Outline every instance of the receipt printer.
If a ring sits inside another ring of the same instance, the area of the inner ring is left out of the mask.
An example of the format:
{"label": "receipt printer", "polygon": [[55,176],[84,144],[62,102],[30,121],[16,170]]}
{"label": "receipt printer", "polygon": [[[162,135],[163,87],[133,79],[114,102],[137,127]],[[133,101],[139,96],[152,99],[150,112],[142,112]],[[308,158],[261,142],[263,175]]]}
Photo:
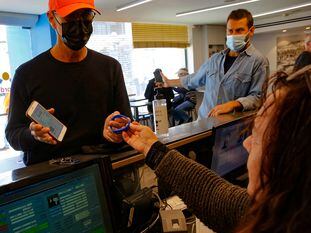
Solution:
{"label": "receipt printer", "polygon": [[187,233],[187,227],[185,218],[182,211],[180,210],[160,210],[160,216],[162,224],[162,227],[163,233]]}

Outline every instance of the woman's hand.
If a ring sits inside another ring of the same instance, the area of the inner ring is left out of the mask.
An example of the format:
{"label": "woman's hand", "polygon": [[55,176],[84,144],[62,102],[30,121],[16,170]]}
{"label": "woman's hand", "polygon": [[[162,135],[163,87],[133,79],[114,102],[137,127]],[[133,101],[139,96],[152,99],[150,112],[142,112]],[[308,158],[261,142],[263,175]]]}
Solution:
{"label": "woman's hand", "polygon": [[150,149],[153,144],[158,141],[158,139],[154,133],[149,127],[141,125],[135,122],[130,124],[130,130],[122,132],[122,134],[124,141],[134,148],[134,149],[142,153],[146,156]]}

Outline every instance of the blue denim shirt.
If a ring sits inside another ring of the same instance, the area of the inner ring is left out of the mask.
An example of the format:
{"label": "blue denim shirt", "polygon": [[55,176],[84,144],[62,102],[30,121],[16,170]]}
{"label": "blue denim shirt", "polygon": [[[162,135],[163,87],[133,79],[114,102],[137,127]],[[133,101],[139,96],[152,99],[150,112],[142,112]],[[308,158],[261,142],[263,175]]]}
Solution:
{"label": "blue denim shirt", "polygon": [[250,45],[246,50],[241,52],[225,75],[224,72],[224,64],[226,56],[230,49],[227,49],[215,54],[204,63],[196,73],[183,77],[180,79],[182,86],[188,89],[195,89],[199,87],[205,86],[204,97],[201,105],[199,109],[199,118],[207,118],[210,111],[217,105],[225,103],[234,100],[239,101],[242,105],[244,110],[251,110],[258,107],[263,83],[269,74],[269,65],[268,60],[255,49],[253,45]]}

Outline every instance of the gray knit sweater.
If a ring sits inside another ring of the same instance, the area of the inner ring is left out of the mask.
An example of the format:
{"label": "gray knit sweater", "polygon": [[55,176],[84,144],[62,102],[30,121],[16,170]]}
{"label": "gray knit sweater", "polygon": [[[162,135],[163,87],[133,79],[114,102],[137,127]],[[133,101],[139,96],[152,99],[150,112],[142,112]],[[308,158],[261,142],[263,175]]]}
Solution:
{"label": "gray knit sweater", "polygon": [[154,169],[159,179],[172,188],[185,203],[203,223],[213,230],[219,233],[223,233],[232,232],[250,204],[250,199],[245,189],[233,185],[222,178],[206,167],[191,160],[182,155],[177,150],[170,150],[160,142],[156,142],[151,148],[146,158],[146,164]]}

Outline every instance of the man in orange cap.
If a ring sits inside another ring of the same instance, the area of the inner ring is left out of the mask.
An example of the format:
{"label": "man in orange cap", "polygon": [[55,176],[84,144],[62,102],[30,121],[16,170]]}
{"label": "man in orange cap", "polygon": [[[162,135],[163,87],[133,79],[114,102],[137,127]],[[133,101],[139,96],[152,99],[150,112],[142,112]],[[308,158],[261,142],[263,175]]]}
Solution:
{"label": "man in orange cap", "polygon": [[[123,75],[120,63],[114,59],[96,52],[85,47],[93,30],[92,23],[95,16],[99,12],[94,5],[94,0],[49,0],[49,10],[47,14],[50,24],[57,34],[57,43],[50,49],[22,65],[17,69],[12,83],[10,111],[6,132],[6,136],[13,149],[24,151],[24,163],[28,165],[60,156],[80,153],[82,145],[92,145],[111,142],[118,143],[122,141],[122,137],[112,132],[109,126],[111,118],[119,112],[111,113],[118,110],[123,114],[131,117],[128,97],[124,82]],[[28,107],[33,100],[38,101],[67,126],[67,131],[62,142],[58,142],[50,136],[49,129],[30,121],[24,116]]]}
{"label": "man in orange cap", "polygon": [[50,23],[56,31],[58,35],[58,39],[62,39],[63,43],[59,43],[52,49],[54,53],[58,53],[63,48],[59,48],[59,46],[63,46],[64,44],[70,49],[76,51],[83,49],[81,52],[81,56],[86,53],[87,49],[84,47],[89,39],[92,32],[92,21],[95,16],[95,12],[99,13],[99,11],[95,9],[94,4],[94,0],[49,0],[49,10],[48,15]]}

